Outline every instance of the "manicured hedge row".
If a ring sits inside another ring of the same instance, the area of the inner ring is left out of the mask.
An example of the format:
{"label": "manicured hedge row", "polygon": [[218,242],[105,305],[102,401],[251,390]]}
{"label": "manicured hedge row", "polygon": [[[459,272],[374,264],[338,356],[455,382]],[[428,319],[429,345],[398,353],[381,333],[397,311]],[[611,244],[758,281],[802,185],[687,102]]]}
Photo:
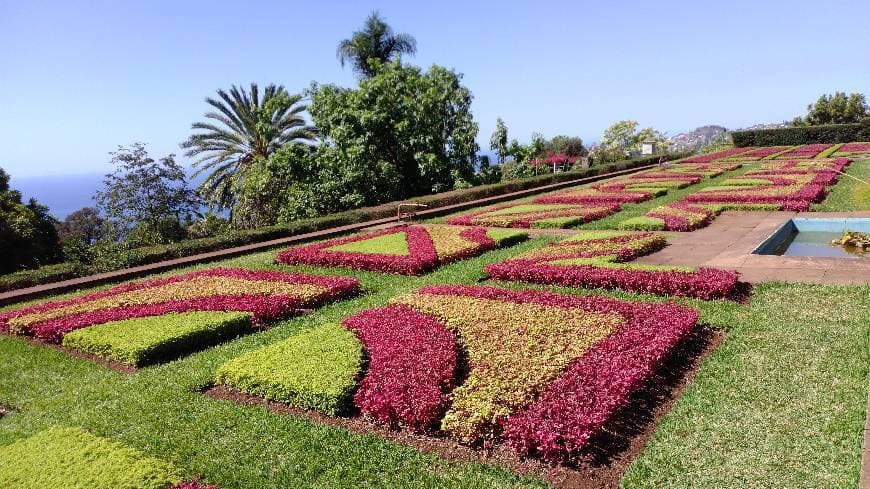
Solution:
{"label": "manicured hedge row", "polygon": [[[183,241],[178,243],[131,249],[116,257],[111,264],[105,263],[96,268],[80,267],[70,263],[51,265],[32,270],[26,270],[0,276],[0,292],[54,282],[79,276],[141,265],[290,236],[302,234],[345,225],[394,216],[398,201],[376,206],[346,211],[316,218],[298,220],[288,224],[248,230],[240,230],[217,236]],[[413,198],[403,201],[424,204],[430,207],[441,207],[533,188],[555,183],[638,167],[659,161],[682,157],[686,154],[642,157],[619,162],[604,164],[569,172],[542,175],[525,179],[475,187]]]}
{"label": "manicured hedge row", "polygon": [[699,315],[694,309],[672,305],[631,303],[598,296],[575,296],[536,291],[455,285],[435,285],[394,301],[436,318],[453,330],[468,353],[469,373],[464,383],[453,391],[453,402],[442,422],[442,428],[465,441],[496,441],[504,438],[521,453],[540,456],[550,460],[567,460],[600,429],[654,370],[661,360],[695,325]]}
{"label": "manicured hedge row", "polygon": [[823,143],[843,143],[865,141],[870,141],[870,123],[858,123],[856,124],[846,124],[811,126],[798,126],[785,128],[738,131],[732,133],[734,144],[739,147],[754,146],[795,145]]}
{"label": "manicured hedge row", "polygon": [[386,307],[367,310],[345,319],[342,323],[349,329],[354,331],[364,346],[369,359],[368,369],[354,397],[354,403],[363,413],[384,424],[407,427],[413,431],[422,431],[433,428],[442,417],[449,403],[449,396],[454,386],[457,369],[458,350],[456,337],[446,326],[436,319],[404,306],[393,305]]}
{"label": "manicured hedge row", "polygon": [[512,416],[505,424],[504,433],[509,445],[524,455],[535,455],[549,461],[571,461],[593,436],[598,433],[614,413],[629,402],[631,394],[641,386],[667,356],[693,329],[698,319],[698,310],[669,304],[647,304],[624,302],[597,296],[577,297],[557,296],[544,293],[517,292],[523,299],[561,303],[563,307],[579,307],[602,314],[617,314],[622,317],[625,324],[571,364],[558,378],[545,389],[533,404]]}
{"label": "manicured hedge row", "polygon": [[468,258],[502,246],[506,246],[527,239],[527,234],[519,231],[440,225],[402,225],[371,233],[365,233],[289,249],[279,254],[277,258],[278,263],[295,265],[304,264],[319,266],[344,267],[366,270],[409,275],[420,275],[428,272],[443,264]]}
{"label": "manicured hedge row", "polygon": [[245,393],[332,415],[344,414],[351,406],[352,395],[362,363],[362,346],[352,332],[337,324],[325,324],[301,332],[283,341],[263,347],[229,361],[221,366],[216,373],[216,383],[234,388]]}
{"label": "manicured hedge row", "polygon": [[525,282],[570,287],[599,288],[617,288],[633,292],[696,297],[703,299],[717,299],[730,296],[736,288],[738,276],[735,272],[704,268],[694,269],[683,267],[626,264],[624,262],[659,249],[665,245],[664,237],[651,233],[610,232],[614,234],[591,233],[579,235],[538,250],[534,250],[502,262],[488,265],[485,270],[492,277],[500,280]]}
{"label": "manicured hedge row", "polygon": [[166,359],[170,359],[235,336],[249,329],[251,325],[251,316],[245,313],[207,312],[175,313],[104,323],[70,332],[63,337],[62,344],[65,346],[137,367]]}
{"label": "manicured hedge row", "polygon": [[622,318],[618,315],[591,313],[581,308],[560,308],[546,304],[526,303],[475,296],[473,288],[456,288],[459,293],[427,294],[428,289],[394,299],[393,303],[404,305],[440,320],[457,335],[467,355],[469,372],[464,382],[452,392],[452,404],[442,420],[441,428],[462,441],[470,443],[480,440],[492,440],[500,434],[502,423],[515,411],[533,402],[543,388],[555,379],[573,359],[581,356],[599,341],[622,326]]}
{"label": "manicured hedge row", "polygon": [[448,222],[455,225],[468,225],[525,228],[566,228],[602,218],[619,211],[619,206],[606,204],[598,205],[545,204],[506,204],[472,212],[452,218]]}
{"label": "manicured hedge row", "polygon": [[45,341],[59,342],[66,333],[77,329],[108,322],[178,312],[207,311],[233,311],[250,313],[254,322],[270,321],[298,313],[300,308],[312,307],[328,301],[359,293],[359,280],[347,277],[327,277],[260,270],[215,268],[168,277],[129,283],[94,293],[70,299],[46,302],[32,306],[0,313],[0,329],[17,334],[30,335]]}
{"label": "manicured hedge row", "polygon": [[78,428],[54,427],[0,448],[0,487],[9,488],[115,489],[119,488],[166,489],[181,480],[178,471],[170,464],[113,441],[95,436]]}

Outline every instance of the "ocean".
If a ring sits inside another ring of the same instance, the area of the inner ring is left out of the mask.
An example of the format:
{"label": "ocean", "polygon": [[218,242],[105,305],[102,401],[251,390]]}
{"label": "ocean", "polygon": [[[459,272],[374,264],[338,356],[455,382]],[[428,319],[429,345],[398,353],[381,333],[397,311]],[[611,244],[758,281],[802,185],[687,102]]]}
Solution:
{"label": "ocean", "polygon": [[103,174],[88,174],[64,175],[33,177],[17,177],[13,175],[9,185],[14,189],[20,191],[24,202],[34,197],[40,204],[48,206],[50,214],[61,221],[71,213],[81,208],[94,206],[93,195],[102,188]]}

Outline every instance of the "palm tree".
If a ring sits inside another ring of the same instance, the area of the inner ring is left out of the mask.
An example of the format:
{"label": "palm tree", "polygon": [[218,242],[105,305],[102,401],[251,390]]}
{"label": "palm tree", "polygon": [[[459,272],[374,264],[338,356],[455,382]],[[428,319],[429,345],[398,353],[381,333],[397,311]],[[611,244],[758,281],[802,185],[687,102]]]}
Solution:
{"label": "palm tree", "polygon": [[199,187],[200,194],[210,203],[220,208],[229,208],[233,205],[235,184],[244,178],[246,170],[259,158],[267,158],[283,145],[294,143],[311,143],[317,136],[316,128],[307,124],[303,114],[307,109],[307,105],[301,103],[302,95],[290,95],[283,86],[267,85],[261,97],[257,84],[251,83],[249,92],[235,85],[227,92],[221,89],[217,91],[219,99],[206,98],[206,102],[216,110],[205,113],[206,122],[194,122],[191,127],[197,132],[180,146],[188,150],[185,155],[199,158],[192,164],[197,170],[194,177],[208,171],[208,176]]}
{"label": "palm tree", "polygon": [[354,70],[363,77],[372,77],[376,72],[368,62],[373,58],[385,63],[391,60],[397,55],[405,53],[413,55],[416,51],[416,40],[408,34],[402,33],[394,34],[392,29],[384,20],[376,10],[367,17],[362,30],[354,32],[351,38],[343,40],[339,43],[337,50],[337,56],[343,67],[347,63],[352,63]]}

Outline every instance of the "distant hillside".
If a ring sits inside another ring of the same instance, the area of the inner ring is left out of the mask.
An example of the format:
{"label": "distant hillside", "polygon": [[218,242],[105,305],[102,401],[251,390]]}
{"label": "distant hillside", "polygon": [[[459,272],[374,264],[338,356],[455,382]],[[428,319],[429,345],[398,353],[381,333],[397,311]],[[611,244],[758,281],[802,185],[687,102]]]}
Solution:
{"label": "distant hillside", "polygon": [[[712,141],[717,135],[730,131],[726,128],[718,125],[706,125],[695,129],[689,132],[681,133],[669,138],[670,145],[670,149],[679,151],[688,150],[696,150]],[[746,130],[769,129],[788,127],[791,123],[785,121],[780,123],[772,123],[758,124],[748,127],[735,130]]]}
{"label": "distant hillside", "polygon": [[691,150],[696,150],[702,146],[709,143],[714,137],[727,131],[726,127],[715,125],[708,125],[699,127],[692,131],[675,135],[669,139],[670,149],[678,151]]}

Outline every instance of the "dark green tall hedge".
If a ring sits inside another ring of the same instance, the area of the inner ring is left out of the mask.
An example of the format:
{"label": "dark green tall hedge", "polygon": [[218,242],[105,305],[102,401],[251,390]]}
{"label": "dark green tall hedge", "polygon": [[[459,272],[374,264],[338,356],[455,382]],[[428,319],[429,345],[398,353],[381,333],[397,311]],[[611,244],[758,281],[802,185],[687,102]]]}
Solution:
{"label": "dark green tall hedge", "polygon": [[757,146],[795,145],[821,143],[832,143],[863,142],[870,141],[870,123],[856,123],[852,124],[822,125],[818,126],[800,126],[776,129],[767,129],[740,131],[732,133],[734,144],[739,147]]}

